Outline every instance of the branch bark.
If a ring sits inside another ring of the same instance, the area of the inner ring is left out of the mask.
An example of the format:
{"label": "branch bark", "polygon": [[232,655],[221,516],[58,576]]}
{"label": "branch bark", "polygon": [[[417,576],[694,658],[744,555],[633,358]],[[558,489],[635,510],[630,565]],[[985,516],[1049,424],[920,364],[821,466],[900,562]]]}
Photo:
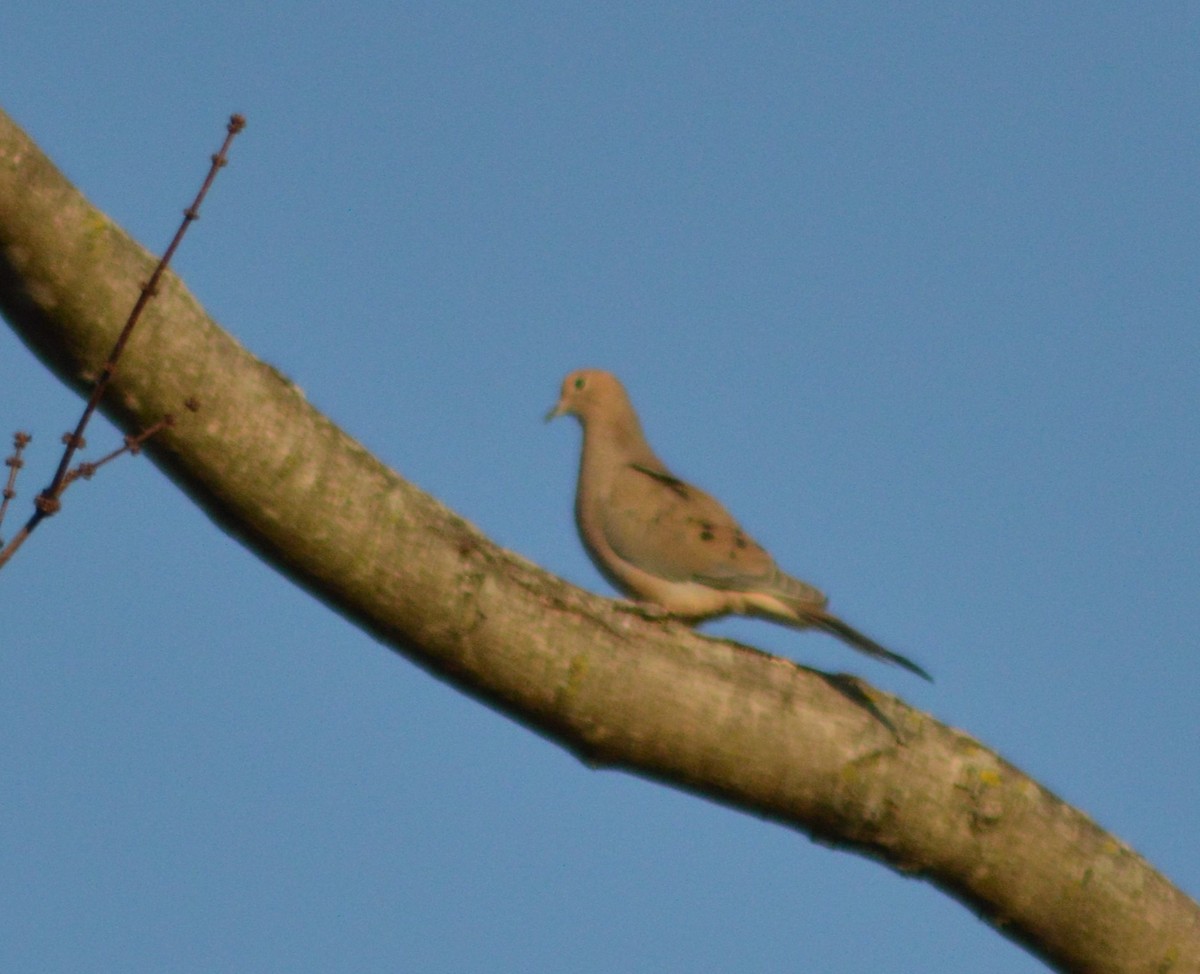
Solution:
{"label": "branch bark", "polygon": [[[567,748],[588,764],[621,768],[797,828],[823,843],[865,854],[904,874],[928,880],[1060,970],[1109,974],[1200,973],[1200,909],[1130,848],[970,737],[870,687],[833,678],[734,643],[706,638],[675,624],[647,620],[631,608],[580,591],[492,543],[471,525],[394,473],[309,405],[296,387],[222,331],[170,273],[131,341],[102,409],[128,431],[144,428],[172,412],[178,421],[151,441],[146,452],[219,525],[318,598],[419,665]],[[61,379],[82,392],[94,378],[155,260],[80,195],[7,115],[0,112],[0,309],[23,341]],[[188,397],[200,401],[198,413],[183,410]]]}

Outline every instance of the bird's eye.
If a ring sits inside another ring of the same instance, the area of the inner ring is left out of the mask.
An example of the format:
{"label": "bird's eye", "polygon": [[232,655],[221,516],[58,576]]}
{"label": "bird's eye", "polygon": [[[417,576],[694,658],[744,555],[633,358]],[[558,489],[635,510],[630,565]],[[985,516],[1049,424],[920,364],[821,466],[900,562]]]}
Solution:
{"label": "bird's eye", "polygon": [[582,390],[586,384],[586,379],[583,377],[577,377],[574,381],[574,389],[578,391]]}

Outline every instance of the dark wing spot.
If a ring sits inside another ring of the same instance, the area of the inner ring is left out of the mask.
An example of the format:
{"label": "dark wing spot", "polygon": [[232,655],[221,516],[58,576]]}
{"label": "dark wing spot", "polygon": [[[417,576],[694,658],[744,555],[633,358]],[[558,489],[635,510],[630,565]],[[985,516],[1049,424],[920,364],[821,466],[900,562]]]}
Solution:
{"label": "dark wing spot", "polygon": [[663,484],[683,498],[689,498],[689,491],[686,483],[670,474],[662,471],[657,471],[640,464],[634,463],[629,467]]}

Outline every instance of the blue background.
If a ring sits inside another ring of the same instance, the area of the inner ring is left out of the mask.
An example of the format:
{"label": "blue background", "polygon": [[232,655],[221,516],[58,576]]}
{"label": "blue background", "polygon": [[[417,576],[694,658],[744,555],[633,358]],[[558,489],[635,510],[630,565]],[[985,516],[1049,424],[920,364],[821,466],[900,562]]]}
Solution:
{"label": "blue background", "polygon": [[[935,673],[935,686],[848,652],[834,640],[749,621],[708,627],[816,666],[856,672],[981,739],[1135,847],[1193,896],[1200,890],[1197,633],[1200,629],[1198,154],[1200,8],[1194,3],[827,5],[616,3],[85,4],[9,4],[0,16],[0,101],[94,202],[153,250],[165,246],[234,110],[249,122],[175,266],[213,316],[371,450],[506,546],[583,586],[609,592],[581,552],[570,517],[579,432],[539,423],[568,369],[601,365],[624,378],[657,450],[675,471],[716,493],[788,570],[825,588],[840,614]],[[930,887],[775,826],[626,775],[590,771],[550,744],[436,682],[298,591],[221,533],[144,460],[124,461],[78,488],[0,578],[0,964],[4,970],[253,971],[1039,971],[1043,966]],[[81,403],[0,330],[0,429],[36,433],[10,535],[51,472]],[[101,423],[90,432],[97,454],[118,438]]]}

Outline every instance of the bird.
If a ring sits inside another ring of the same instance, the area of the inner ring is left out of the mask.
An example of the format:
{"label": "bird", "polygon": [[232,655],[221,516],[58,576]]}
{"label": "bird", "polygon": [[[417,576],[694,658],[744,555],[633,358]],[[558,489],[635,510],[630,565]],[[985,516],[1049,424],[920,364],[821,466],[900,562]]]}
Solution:
{"label": "bird", "polygon": [[931,674],[913,661],[887,649],[827,610],[827,597],[815,587],[783,572],[764,548],[750,537],[717,499],[673,474],[652,450],[624,385],[610,372],[589,368],[573,371],[564,378],[558,402],[546,415],[546,422],[565,415],[575,416],[582,426],[583,438],[574,509],[577,528],[587,553],[599,572],[621,593],[692,625],[727,614],[759,617],[797,629],[821,629],[869,656],[895,664],[932,682]]}

